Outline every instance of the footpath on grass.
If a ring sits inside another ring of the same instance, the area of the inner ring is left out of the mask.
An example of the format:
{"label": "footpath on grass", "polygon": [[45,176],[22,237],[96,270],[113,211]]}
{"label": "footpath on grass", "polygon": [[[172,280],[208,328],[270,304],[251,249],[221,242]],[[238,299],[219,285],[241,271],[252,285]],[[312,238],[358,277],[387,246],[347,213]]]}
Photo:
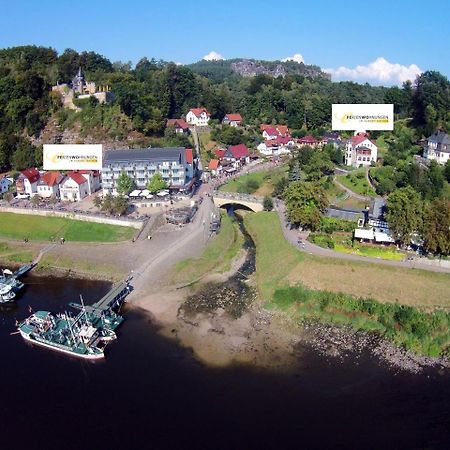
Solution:
{"label": "footpath on grass", "polygon": [[[308,232],[300,232],[296,229],[290,229],[289,225],[286,219],[286,208],[283,201],[277,200],[275,203],[275,209],[278,213],[283,232],[285,239],[300,250],[316,256],[320,256],[330,258],[358,261],[369,263],[388,265],[398,267],[413,269],[420,269],[429,271],[450,273],[450,261],[442,260],[429,260],[425,258],[415,258],[412,260],[397,261],[378,258],[374,258],[369,256],[361,256],[350,253],[342,253],[321,247],[307,241]],[[303,242],[299,246],[299,238]]]}

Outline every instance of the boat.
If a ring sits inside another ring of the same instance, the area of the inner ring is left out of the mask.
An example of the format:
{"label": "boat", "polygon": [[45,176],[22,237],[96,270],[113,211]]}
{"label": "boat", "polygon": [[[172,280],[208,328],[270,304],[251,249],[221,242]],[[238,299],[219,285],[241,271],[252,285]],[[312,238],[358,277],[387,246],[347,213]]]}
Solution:
{"label": "boat", "polygon": [[75,317],[67,313],[54,315],[47,311],[37,311],[18,325],[18,330],[23,338],[30,343],[73,356],[85,359],[95,360],[104,358],[104,349],[107,341],[115,338],[115,333],[110,330],[103,332],[88,322],[82,319],[82,313]]}
{"label": "boat", "polygon": [[16,294],[11,286],[7,284],[0,282],[0,304],[5,304],[14,301]]}
{"label": "boat", "polygon": [[67,312],[54,315],[48,311],[38,311],[17,325],[19,333],[28,342],[70,355],[91,360],[104,358],[104,350],[107,344],[117,338],[116,330],[124,320],[116,311],[121,305],[131,289],[129,279],[116,285],[101,299],[93,305],[85,306],[83,299],[80,295],[81,304],[72,303],[68,305],[81,310],[75,317]]}
{"label": "boat", "polygon": [[32,264],[28,264],[21,267],[14,272],[8,269],[3,269],[0,275],[0,284],[8,285],[11,287],[15,294],[19,293],[26,285],[18,279],[28,272],[37,265],[33,262]]}

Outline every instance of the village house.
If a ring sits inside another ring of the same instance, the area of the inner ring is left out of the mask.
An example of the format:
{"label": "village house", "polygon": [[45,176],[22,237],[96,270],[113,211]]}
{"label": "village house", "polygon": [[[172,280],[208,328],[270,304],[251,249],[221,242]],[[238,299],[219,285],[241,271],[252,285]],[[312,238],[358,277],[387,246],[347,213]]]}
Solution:
{"label": "village house", "polygon": [[5,193],[8,192],[9,188],[9,187],[12,183],[11,180],[6,177],[2,177],[1,179],[0,177],[0,195]]}
{"label": "village house", "polygon": [[243,144],[239,144],[232,146],[228,147],[224,154],[223,159],[231,162],[234,168],[238,168],[250,162],[250,154],[248,148]]}
{"label": "village house", "polygon": [[18,194],[33,196],[37,191],[37,184],[40,177],[40,172],[35,168],[30,168],[20,172],[16,181],[16,189]]}
{"label": "village house", "polygon": [[101,179],[100,172],[95,170],[79,170],[73,172],[81,174],[87,181],[88,183],[88,194],[90,195],[94,193],[100,189],[101,187]]}
{"label": "village house", "polygon": [[321,143],[320,141],[313,136],[311,135],[307,135],[303,137],[296,140],[297,143],[300,147],[305,146],[310,146],[314,148],[319,146]]}
{"label": "village house", "polygon": [[184,119],[168,119],[167,121],[166,128],[168,128],[173,129],[175,133],[179,134],[183,134],[188,132],[189,131],[189,127],[187,123]]}
{"label": "village house", "polygon": [[60,182],[63,180],[64,176],[60,172],[56,171],[57,172],[47,172],[40,177],[37,184],[37,193],[40,197],[45,198],[49,198],[53,196],[59,198],[60,194],[59,187]]}
{"label": "village house", "polygon": [[225,149],[221,149],[219,148],[214,151],[214,153],[215,155],[218,160],[222,160],[223,159],[225,154],[227,150]]}
{"label": "village house", "polygon": [[89,185],[88,181],[81,173],[75,172],[68,172],[59,185],[60,195],[61,200],[66,201],[79,201],[86,197],[89,193]]}
{"label": "village house", "polygon": [[345,157],[345,165],[354,167],[369,166],[377,161],[377,146],[371,141],[366,133],[361,133],[355,132],[355,135],[351,137],[346,144]]}
{"label": "village house", "polygon": [[290,153],[292,148],[295,146],[295,141],[289,136],[284,137],[280,137],[280,136],[274,139],[264,141],[257,146],[257,150],[262,154],[266,156],[272,156]]}
{"label": "village house", "polygon": [[273,140],[279,137],[279,133],[275,127],[268,127],[263,130],[262,135],[265,140]]}
{"label": "village house", "polygon": [[434,160],[440,164],[445,164],[449,160],[450,154],[450,136],[442,130],[437,130],[427,139],[424,148],[423,157],[429,161]]}
{"label": "village house", "polygon": [[322,138],[322,144],[324,145],[328,144],[332,145],[336,148],[341,147],[343,143],[339,132],[325,132]]}
{"label": "village house", "polygon": [[213,177],[218,176],[220,176],[223,171],[223,167],[221,163],[218,159],[211,159],[208,166],[208,169]]}
{"label": "village house", "polygon": [[186,121],[189,125],[202,126],[207,126],[210,119],[210,115],[206,109],[204,108],[193,108],[187,113],[186,117]]}
{"label": "village house", "polygon": [[224,125],[228,125],[234,127],[238,127],[240,126],[242,122],[242,118],[240,114],[236,113],[237,114],[229,114],[225,115],[222,121],[223,126]]}
{"label": "village house", "polygon": [[116,192],[117,180],[121,173],[124,172],[134,180],[137,189],[146,189],[147,184],[156,173],[160,173],[168,185],[170,189],[174,190],[189,191],[192,187],[195,180],[194,176],[195,170],[195,163],[192,149],[186,149],[182,147],[176,147],[174,148],[154,148],[123,150],[112,150],[106,151],[103,160],[102,175],[102,186],[104,194]]}

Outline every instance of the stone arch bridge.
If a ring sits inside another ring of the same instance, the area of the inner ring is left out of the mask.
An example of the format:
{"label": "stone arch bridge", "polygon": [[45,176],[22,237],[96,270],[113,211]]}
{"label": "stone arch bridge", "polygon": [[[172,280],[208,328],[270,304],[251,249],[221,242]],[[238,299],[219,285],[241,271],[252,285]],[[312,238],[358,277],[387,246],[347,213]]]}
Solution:
{"label": "stone arch bridge", "polygon": [[258,212],[263,211],[263,197],[237,193],[223,192],[215,190],[212,194],[214,203],[218,207],[223,207],[226,205],[237,205],[246,207],[254,212]]}

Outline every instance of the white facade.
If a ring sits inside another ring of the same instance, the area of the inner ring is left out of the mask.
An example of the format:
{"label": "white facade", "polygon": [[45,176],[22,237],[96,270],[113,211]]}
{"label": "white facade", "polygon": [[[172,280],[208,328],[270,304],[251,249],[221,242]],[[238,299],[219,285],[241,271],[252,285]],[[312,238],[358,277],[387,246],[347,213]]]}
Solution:
{"label": "white facade", "polygon": [[369,166],[377,161],[377,146],[371,141],[367,137],[358,139],[355,137],[348,141],[346,145],[345,158],[345,164],[348,166],[358,167],[365,166]]}
{"label": "white facade", "polygon": [[207,111],[203,109],[204,110],[190,110],[186,116],[186,122],[191,125],[200,126],[207,126],[210,119],[210,115]]}
{"label": "white facade", "polygon": [[37,193],[40,197],[45,198],[49,198],[53,196],[58,197],[59,197],[59,186],[56,182],[54,186],[49,186],[45,184],[39,184],[37,187]]}
{"label": "white facade", "polygon": [[433,135],[428,138],[426,146],[424,148],[424,158],[428,160],[434,160],[440,164],[444,165],[450,158],[450,136],[442,131],[438,130]]}
{"label": "white facade", "polygon": [[89,188],[87,180],[83,184],[78,184],[76,181],[69,177],[65,177],[63,181],[61,182],[60,187],[60,194],[61,200],[66,201],[78,201],[89,195]]}

